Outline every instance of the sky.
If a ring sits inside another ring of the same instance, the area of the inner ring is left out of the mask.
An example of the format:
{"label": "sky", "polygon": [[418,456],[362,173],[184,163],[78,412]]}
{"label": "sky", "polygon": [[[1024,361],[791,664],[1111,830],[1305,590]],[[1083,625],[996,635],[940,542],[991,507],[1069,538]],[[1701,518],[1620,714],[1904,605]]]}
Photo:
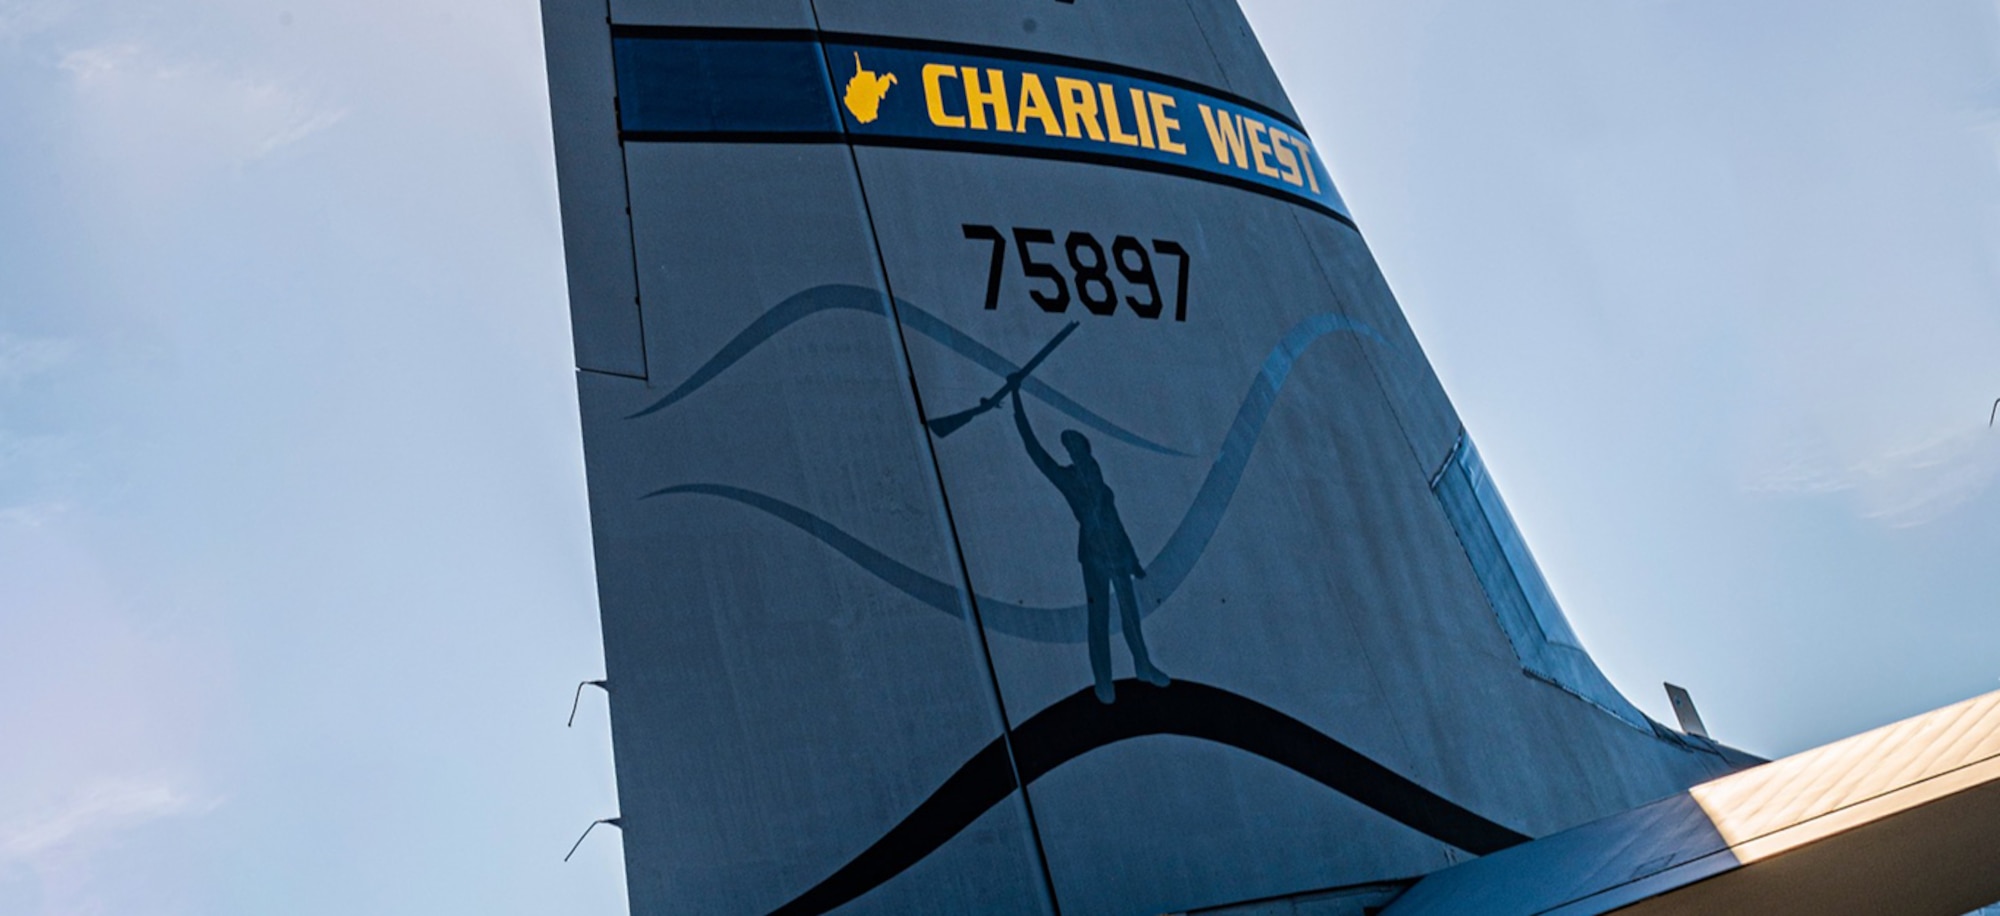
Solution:
{"label": "sky", "polygon": [[[0,0],[0,904],[0,914],[623,913],[618,844],[600,835],[560,861],[586,823],[617,813],[602,697],[586,693],[575,729],[563,727],[575,684],[601,670],[537,7],[524,0]],[[1981,422],[2000,390],[2000,8],[1991,1],[1522,0],[1505,5],[1431,0],[1246,0],[1246,10],[1577,631],[1615,683],[1653,717],[1673,721],[1659,683],[1687,685],[1716,737],[1766,756],[1789,753],[2000,687],[2000,621],[1986,558],[2000,555],[2000,435]]]}

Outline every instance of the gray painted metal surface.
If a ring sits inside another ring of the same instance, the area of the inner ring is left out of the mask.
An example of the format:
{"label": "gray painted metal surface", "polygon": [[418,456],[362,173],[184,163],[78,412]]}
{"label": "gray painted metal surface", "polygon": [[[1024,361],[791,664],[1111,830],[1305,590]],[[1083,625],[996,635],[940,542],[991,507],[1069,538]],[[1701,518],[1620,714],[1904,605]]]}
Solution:
{"label": "gray painted metal surface", "polygon": [[[622,24],[746,28],[773,28],[806,29],[814,27],[813,10],[809,0],[609,0],[610,20]],[[578,4],[602,10],[606,3]]]}
{"label": "gray painted metal surface", "polygon": [[644,378],[646,374],[626,200],[625,165],[618,137],[613,66],[601,6],[585,3],[546,3],[543,18],[557,165],[561,183],[560,198],[574,345],[579,369]]}
{"label": "gray painted metal surface", "polygon": [[625,0],[545,2],[588,467],[630,894],[634,913],[1011,912],[1138,914],[1194,910],[1334,888],[1399,882],[1655,799],[1733,768],[1720,754],[1528,670],[1537,631],[1505,632],[1485,587],[1505,552],[1475,549],[1432,485],[1465,433],[1233,2],[1152,0],[751,3]]}

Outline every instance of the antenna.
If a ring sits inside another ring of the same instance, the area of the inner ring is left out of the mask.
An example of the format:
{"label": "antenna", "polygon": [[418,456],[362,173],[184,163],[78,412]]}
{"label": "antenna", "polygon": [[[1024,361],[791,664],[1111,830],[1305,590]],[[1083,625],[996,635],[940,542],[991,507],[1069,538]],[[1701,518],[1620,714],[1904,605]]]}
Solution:
{"label": "antenna", "polygon": [[586,829],[562,860],[565,862],[569,861],[584,840],[597,825],[602,824],[622,829],[622,817],[612,817],[593,821]]}
{"label": "antenna", "polygon": [[566,727],[573,727],[574,719],[578,709],[582,689],[587,686],[595,686],[608,692],[607,679],[585,680],[577,686],[573,700],[572,709]]}
{"label": "antenna", "polygon": [[1995,417],[2000,415],[2000,399],[1996,399],[1992,410],[1989,415],[1989,429],[1994,425]]}

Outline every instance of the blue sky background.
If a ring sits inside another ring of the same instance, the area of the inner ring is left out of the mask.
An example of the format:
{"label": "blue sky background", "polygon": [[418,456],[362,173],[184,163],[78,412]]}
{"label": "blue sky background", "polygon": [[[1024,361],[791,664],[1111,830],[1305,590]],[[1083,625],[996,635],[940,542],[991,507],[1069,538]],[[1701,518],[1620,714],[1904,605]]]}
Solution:
{"label": "blue sky background", "polygon": [[[559,858],[586,822],[616,812],[600,696],[565,730],[571,686],[601,672],[537,12],[524,0],[0,0],[0,883],[0,914],[623,913],[617,843],[597,836],[566,866]],[[2000,686],[1998,438],[1983,421],[2000,388],[2000,9],[1991,1],[1526,0],[1503,5],[1411,0],[1249,0],[1247,9],[1574,624],[1614,681],[1652,715],[1671,722],[1659,681],[1690,686],[1715,735],[1764,754],[1786,754]]]}

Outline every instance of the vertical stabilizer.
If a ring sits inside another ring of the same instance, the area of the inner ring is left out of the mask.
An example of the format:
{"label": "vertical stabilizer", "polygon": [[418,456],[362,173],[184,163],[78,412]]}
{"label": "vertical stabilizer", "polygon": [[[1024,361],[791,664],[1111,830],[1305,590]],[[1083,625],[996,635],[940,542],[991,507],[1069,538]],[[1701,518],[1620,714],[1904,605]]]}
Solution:
{"label": "vertical stabilizer", "polygon": [[1606,682],[1567,625],[1379,272],[1311,134],[1300,124],[1241,14],[1228,0],[755,0],[610,0],[544,1],[627,870],[634,913],[1167,912],[1416,876],[1649,800],[1729,768],[1717,752],[1653,724]]}

